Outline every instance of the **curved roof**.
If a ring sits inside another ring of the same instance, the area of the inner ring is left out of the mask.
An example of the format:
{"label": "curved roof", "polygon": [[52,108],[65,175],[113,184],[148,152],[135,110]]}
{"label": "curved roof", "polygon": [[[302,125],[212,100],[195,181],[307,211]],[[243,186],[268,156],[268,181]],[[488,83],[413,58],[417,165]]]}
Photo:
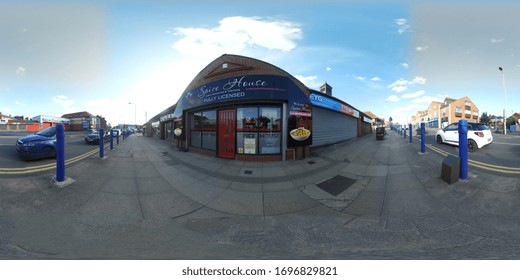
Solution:
{"label": "curved roof", "polygon": [[215,80],[242,75],[264,75],[262,74],[272,75],[285,76],[290,78],[307,96],[310,94],[310,90],[300,81],[282,69],[269,63],[256,59],[238,55],[224,54],[210,63],[198,73],[196,77],[193,79],[184,91],[183,94],[194,88],[208,83]]}

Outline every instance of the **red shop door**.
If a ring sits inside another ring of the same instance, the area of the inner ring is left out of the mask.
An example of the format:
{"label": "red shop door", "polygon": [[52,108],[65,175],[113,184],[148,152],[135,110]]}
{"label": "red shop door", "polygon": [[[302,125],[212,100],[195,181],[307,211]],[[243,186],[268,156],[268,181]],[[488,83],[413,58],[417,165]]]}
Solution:
{"label": "red shop door", "polygon": [[218,136],[218,142],[219,140],[218,149],[218,156],[226,158],[235,158],[235,129],[236,125],[235,114],[234,108],[229,110],[223,110],[219,111]]}

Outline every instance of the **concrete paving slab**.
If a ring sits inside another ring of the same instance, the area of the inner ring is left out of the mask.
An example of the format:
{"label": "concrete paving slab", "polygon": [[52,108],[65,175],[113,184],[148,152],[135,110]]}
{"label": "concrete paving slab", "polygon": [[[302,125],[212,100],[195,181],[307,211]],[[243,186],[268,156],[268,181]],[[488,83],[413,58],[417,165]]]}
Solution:
{"label": "concrete paving slab", "polygon": [[264,177],[284,177],[288,175],[283,167],[279,166],[273,167],[267,166],[263,166],[262,169],[262,173]]}
{"label": "concrete paving slab", "polygon": [[200,204],[205,205],[213,201],[219,197],[224,193],[226,189],[216,187],[203,181],[194,180],[192,184],[180,184],[174,187],[175,189],[190,199]]}
{"label": "concrete paving slab", "polygon": [[341,171],[351,173],[357,175],[362,175],[362,176],[366,174],[366,171],[369,165],[368,164],[350,163]]}
{"label": "concrete paving slab", "polygon": [[106,183],[100,191],[103,192],[107,193],[118,194],[137,195],[137,183],[135,178],[110,178],[112,179],[106,181]]}
{"label": "concrete paving slab", "polygon": [[363,191],[357,196],[355,200],[346,207],[342,212],[358,216],[378,216],[382,214],[382,210],[384,203],[385,193],[379,192]]}
{"label": "concrete paving slab", "polygon": [[410,174],[412,170],[411,169],[409,165],[410,164],[396,164],[394,165],[389,165],[388,168],[388,173],[389,175],[406,174]]}
{"label": "concrete paving slab", "polygon": [[291,190],[277,192],[264,192],[263,204],[264,210],[264,215],[280,215],[297,212],[303,211],[320,205],[317,201],[304,194],[300,190],[295,189]]}
{"label": "concrete paving slab", "polygon": [[78,209],[81,214],[78,222],[92,225],[117,225],[138,226],[143,218],[139,201],[137,195],[116,194],[112,193],[99,192],[94,196],[79,209]]}
{"label": "concrete paving slab", "polygon": [[168,223],[168,220],[176,217],[185,215],[194,211],[202,207],[202,205],[173,190],[170,191],[166,192],[143,195],[140,196],[140,200],[143,212],[144,219],[149,220],[156,220],[162,223]]}
{"label": "concrete paving slab", "polygon": [[369,165],[361,175],[366,176],[372,176],[376,177],[383,176],[387,176],[389,167],[386,165]]}
{"label": "concrete paving slab", "polygon": [[264,216],[263,199],[263,193],[261,192],[238,191],[233,189],[229,189],[222,192],[223,193],[205,205],[210,208],[226,213],[238,215]]}

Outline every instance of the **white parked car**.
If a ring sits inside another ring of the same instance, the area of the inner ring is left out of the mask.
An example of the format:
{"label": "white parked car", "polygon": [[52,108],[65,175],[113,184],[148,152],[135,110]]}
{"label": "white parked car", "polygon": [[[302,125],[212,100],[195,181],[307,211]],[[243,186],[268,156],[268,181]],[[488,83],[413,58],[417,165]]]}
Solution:
{"label": "white parked car", "polygon": [[[490,130],[485,124],[481,123],[468,122],[468,152],[474,152],[478,149],[490,144],[493,142],[493,138],[492,134]],[[437,131],[436,135],[436,139],[437,143],[444,143],[451,144],[457,146],[459,145],[458,123],[453,123],[441,130]]]}

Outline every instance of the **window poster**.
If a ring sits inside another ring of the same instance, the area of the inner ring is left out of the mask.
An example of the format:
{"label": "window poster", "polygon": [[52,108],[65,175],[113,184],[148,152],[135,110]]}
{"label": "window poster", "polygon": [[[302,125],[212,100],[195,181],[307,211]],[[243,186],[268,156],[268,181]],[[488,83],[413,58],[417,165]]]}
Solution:
{"label": "window poster", "polygon": [[256,152],[256,138],[244,138],[244,154],[255,154]]}

